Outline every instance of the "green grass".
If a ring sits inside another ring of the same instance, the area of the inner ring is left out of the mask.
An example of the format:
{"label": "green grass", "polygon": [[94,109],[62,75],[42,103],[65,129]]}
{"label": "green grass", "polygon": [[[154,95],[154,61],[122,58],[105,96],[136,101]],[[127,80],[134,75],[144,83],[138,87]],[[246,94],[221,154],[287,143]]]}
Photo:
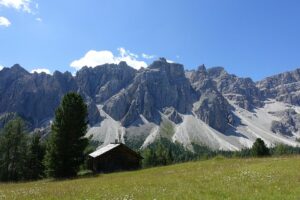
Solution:
{"label": "green grass", "polygon": [[242,159],[227,159],[219,157],[211,160],[186,163],[163,167],[152,168],[138,171],[108,174],[94,177],[59,181],[47,180],[23,183],[0,184],[0,199],[107,199],[196,199],[296,199],[300,199],[300,156],[293,157]]}

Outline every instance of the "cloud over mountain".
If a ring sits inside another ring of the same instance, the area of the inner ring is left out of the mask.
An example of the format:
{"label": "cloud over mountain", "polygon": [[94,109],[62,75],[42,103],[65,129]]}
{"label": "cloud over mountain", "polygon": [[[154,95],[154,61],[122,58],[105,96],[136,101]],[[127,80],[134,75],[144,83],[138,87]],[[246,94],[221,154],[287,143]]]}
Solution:
{"label": "cloud over mountain", "polygon": [[72,67],[76,69],[77,70],[81,69],[84,66],[93,67],[104,64],[108,63],[111,64],[117,64],[121,62],[121,61],[125,61],[128,65],[136,69],[140,69],[142,67],[147,67],[147,65],[145,61],[139,60],[138,61],[139,57],[138,55],[133,53],[126,49],[121,47],[122,48],[118,48],[118,55],[114,55],[111,51],[105,50],[100,51],[92,50],[88,51],[83,57],[77,60],[72,61],[70,65]]}
{"label": "cloud over mountain", "polygon": [[146,59],[152,59],[156,57],[155,55],[151,55],[143,53],[142,52],[142,57]]}

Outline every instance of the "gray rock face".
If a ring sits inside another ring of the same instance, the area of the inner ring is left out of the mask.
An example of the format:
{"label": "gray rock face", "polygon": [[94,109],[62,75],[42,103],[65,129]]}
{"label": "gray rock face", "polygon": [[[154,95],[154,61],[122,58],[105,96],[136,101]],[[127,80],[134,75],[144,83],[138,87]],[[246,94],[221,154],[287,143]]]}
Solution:
{"label": "gray rock face", "polygon": [[68,72],[63,73],[56,71],[52,76],[44,73],[37,73],[31,74],[17,64],[10,68],[5,68],[0,71],[0,91],[1,95],[0,102],[0,114],[15,112],[26,120],[27,120],[31,123],[33,128],[44,126],[53,118],[55,110],[64,94],[71,91],[78,92],[83,96],[87,103],[89,114],[89,120],[90,126],[100,122],[101,120],[96,104],[102,103],[127,86],[133,79],[136,73],[136,70],[128,66],[124,61],[117,65],[109,64],[92,68],[83,67],[77,74],[75,78]]}
{"label": "gray rock face", "polygon": [[240,78],[234,75],[228,73],[221,67],[217,67],[211,68],[207,70],[203,64],[195,71],[191,71],[186,73],[186,75],[195,89],[200,92],[204,90],[204,91],[210,89],[216,90],[222,94],[223,96],[232,101],[238,106],[248,110],[252,110],[254,108],[263,106],[263,97],[260,91],[256,86],[254,82],[249,78]]}
{"label": "gray rock face", "polygon": [[[97,106],[94,101],[90,98],[86,96],[85,97],[85,101],[87,105],[88,111],[88,121],[89,125],[93,126],[99,124],[103,119],[100,115]],[[84,96],[83,94],[82,96]]]}
{"label": "gray rock face", "polygon": [[200,65],[198,68],[198,70],[190,71],[186,72],[186,75],[189,79],[192,86],[198,93],[198,95],[201,95],[201,92],[204,92],[211,89],[216,90],[217,90],[213,81],[209,76],[207,71],[204,65]]}
{"label": "gray rock face", "polygon": [[175,108],[178,113],[187,113],[191,111],[193,99],[193,91],[188,80],[185,76],[183,66],[179,64],[168,63],[165,59],[161,59],[156,61],[146,69],[140,70],[136,75],[132,83],[125,89],[108,100],[104,105],[103,109],[116,120],[121,121],[124,126],[128,126],[132,124],[138,123],[141,121],[140,116],[141,115],[151,122],[160,123],[161,119],[160,113],[164,108],[171,107]]}
{"label": "gray rock face", "polygon": [[11,112],[16,112],[23,118],[31,123],[33,127],[41,126],[53,117],[55,109],[59,103],[62,96],[69,91],[76,91],[76,84],[71,74],[69,73],[64,73],[56,72],[51,76],[44,73],[38,74],[31,74],[29,73],[18,65],[15,65],[11,68],[5,68],[0,71],[0,92],[1,96],[0,101],[0,114]]}
{"label": "gray rock face", "polygon": [[210,126],[221,132],[225,132],[228,127],[228,124],[232,124],[233,122],[233,116],[232,109],[233,109],[219,92],[214,90],[207,90],[206,92],[202,93],[202,94],[198,102],[195,103],[194,110],[195,113],[199,118]]}
{"label": "gray rock face", "polygon": [[213,78],[221,76],[222,73],[225,73],[223,69],[216,69],[214,73],[210,72],[211,74],[207,70],[204,65],[199,65],[198,70],[186,73],[186,75],[189,79],[193,88],[197,93],[198,101],[194,103],[194,113],[203,121],[212,127],[219,131],[224,132],[228,128],[228,124],[233,123],[233,116],[232,111],[233,109],[219,91],[217,87],[217,83],[215,82]]}
{"label": "gray rock face", "polygon": [[169,120],[172,121],[177,124],[181,123],[183,120],[179,113],[172,107],[168,108],[166,108],[162,111],[164,111],[163,114],[166,115]]}
{"label": "gray rock face", "polygon": [[94,125],[102,121],[102,119],[99,114],[96,104],[102,104],[111,97],[126,87],[132,82],[135,75],[137,71],[129,66],[124,62],[120,62],[118,65],[114,64],[107,64],[93,68],[84,67],[79,71],[77,73],[75,79],[77,85],[78,91],[81,95],[85,97],[88,106],[89,116],[89,124]]}
{"label": "gray rock face", "polygon": [[271,128],[272,132],[277,133],[278,133],[289,136],[293,136],[293,133],[295,133],[299,131],[300,129],[300,114],[296,113],[294,109],[287,109],[287,110],[274,113],[274,115],[275,115],[281,118],[281,120],[279,121],[272,121],[272,125]]}
{"label": "gray rock face", "polygon": [[118,65],[114,64],[107,64],[93,68],[85,67],[78,71],[75,78],[80,92],[93,99],[97,104],[102,103],[114,95],[122,89],[126,87],[132,82],[137,71],[129,66],[124,62],[120,62]]}
{"label": "gray rock face", "polygon": [[216,67],[208,70],[208,76],[214,81],[217,88],[219,92],[221,92],[224,96],[230,100],[234,101],[236,105],[245,109],[250,110],[251,110],[256,107],[260,107],[263,106],[262,99],[263,101],[263,97],[260,91],[256,86],[254,82],[249,78],[240,78],[234,75],[230,74],[229,74],[221,67]]}
{"label": "gray rock face", "polygon": [[257,82],[257,86],[263,93],[266,99],[267,98],[273,98],[279,101],[280,101],[294,105],[300,105],[300,73],[300,69],[296,69],[296,70],[289,72],[283,73],[273,76],[267,78],[261,81]]}
{"label": "gray rock face", "polygon": [[294,83],[300,81],[300,69],[296,69],[296,70],[288,72],[283,73],[269,77],[266,78],[261,81],[258,82],[257,85],[260,89],[272,89],[277,87],[277,86]]}

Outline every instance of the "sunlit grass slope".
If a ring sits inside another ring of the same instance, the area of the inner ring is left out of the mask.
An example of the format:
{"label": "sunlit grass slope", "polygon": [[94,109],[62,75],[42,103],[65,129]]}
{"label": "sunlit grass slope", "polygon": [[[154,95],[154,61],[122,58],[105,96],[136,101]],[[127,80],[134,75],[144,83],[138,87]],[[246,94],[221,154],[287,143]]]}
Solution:
{"label": "sunlit grass slope", "polygon": [[137,171],[99,175],[95,177],[59,181],[47,180],[35,182],[12,184],[0,184],[0,199],[107,199],[193,199],[300,199],[300,157],[283,157],[279,158],[243,159],[230,159],[216,158],[211,160],[194,162],[180,164],[164,167],[160,167]]}

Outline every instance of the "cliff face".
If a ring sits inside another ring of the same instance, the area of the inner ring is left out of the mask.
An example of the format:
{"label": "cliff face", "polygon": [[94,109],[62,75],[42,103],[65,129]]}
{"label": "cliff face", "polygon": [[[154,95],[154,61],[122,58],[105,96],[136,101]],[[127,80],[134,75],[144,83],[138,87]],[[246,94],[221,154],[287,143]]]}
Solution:
{"label": "cliff face", "polygon": [[1,96],[0,101],[0,114],[11,112],[15,112],[16,113],[31,123],[33,127],[38,127],[43,125],[53,118],[55,109],[59,103],[62,96],[69,91],[76,91],[77,89],[76,82],[70,73],[64,73],[56,72],[51,76],[45,73],[39,74],[36,73],[32,74],[28,72],[18,65],[14,65],[13,67],[4,69],[0,71],[0,92]]}
{"label": "cliff face", "polygon": [[121,121],[124,126],[129,126],[132,124],[141,122],[140,115],[144,117],[149,121],[159,124],[161,121],[161,117],[160,113],[164,113],[166,109],[173,108],[180,113],[187,113],[191,111],[194,92],[188,80],[185,76],[183,66],[178,64],[167,63],[165,59],[160,60],[155,62],[146,69],[141,69],[136,75],[132,83],[128,87],[105,102],[104,109],[107,113],[115,119]]}
{"label": "cliff face", "polygon": [[300,105],[300,69],[296,69],[296,70],[289,72],[282,73],[277,75],[266,78],[261,81],[257,82],[257,86],[262,92],[266,98],[272,98],[282,102],[288,103],[294,105]]}

